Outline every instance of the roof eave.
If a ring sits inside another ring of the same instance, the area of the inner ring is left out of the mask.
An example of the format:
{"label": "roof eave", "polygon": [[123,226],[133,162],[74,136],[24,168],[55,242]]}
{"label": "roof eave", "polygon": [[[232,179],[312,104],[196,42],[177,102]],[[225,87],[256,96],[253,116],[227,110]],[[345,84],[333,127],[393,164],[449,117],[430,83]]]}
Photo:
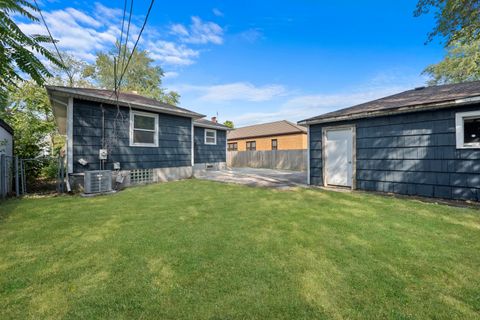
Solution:
{"label": "roof eave", "polygon": [[199,127],[207,128],[212,129],[228,131],[232,130],[230,128],[226,127],[219,126],[206,124],[194,122],[194,126]]}
{"label": "roof eave", "polygon": [[467,105],[476,103],[480,102],[480,96],[473,97],[446,101],[435,103],[419,105],[403,107],[393,109],[369,112],[340,116],[329,117],[317,119],[309,119],[303,120],[298,122],[299,125],[310,125],[333,122],[353,120],[372,117],[377,117],[389,115],[394,115],[415,112],[433,110],[457,106]]}
{"label": "roof eave", "polygon": [[[146,104],[128,102],[123,100],[118,100],[118,104],[127,107],[134,107],[136,108],[150,111],[154,111],[162,113],[169,114],[191,118],[196,119],[200,119],[205,117],[205,115],[200,114],[193,112],[181,112],[175,111],[172,107],[172,110],[151,105],[144,105]],[[80,99],[84,99],[92,101],[105,103],[110,104],[117,102],[94,94],[85,95],[80,93],[72,92],[68,90],[59,90],[58,88],[50,86],[46,86],[49,96],[56,93],[62,96],[66,96]]]}

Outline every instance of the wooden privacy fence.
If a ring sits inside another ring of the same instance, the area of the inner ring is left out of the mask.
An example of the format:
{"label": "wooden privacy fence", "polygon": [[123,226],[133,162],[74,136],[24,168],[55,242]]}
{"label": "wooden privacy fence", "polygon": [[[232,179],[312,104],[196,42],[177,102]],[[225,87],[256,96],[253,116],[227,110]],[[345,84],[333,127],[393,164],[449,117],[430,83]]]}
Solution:
{"label": "wooden privacy fence", "polygon": [[270,151],[227,151],[227,165],[230,167],[246,167],[259,168],[280,169],[302,171],[307,171],[307,150],[275,150]]}

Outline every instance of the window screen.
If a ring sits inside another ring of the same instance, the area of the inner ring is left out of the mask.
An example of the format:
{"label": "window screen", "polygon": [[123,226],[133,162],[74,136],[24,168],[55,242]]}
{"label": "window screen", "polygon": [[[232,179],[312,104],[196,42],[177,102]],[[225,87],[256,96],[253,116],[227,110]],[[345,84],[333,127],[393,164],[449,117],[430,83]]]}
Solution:
{"label": "window screen", "polygon": [[157,142],[158,127],[157,116],[154,114],[149,114],[132,111],[132,117],[131,140],[131,145],[144,146],[156,146]]}
{"label": "window screen", "polygon": [[205,129],[205,144],[216,144],[216,131],[214,130]]}
{"label": "window screen", "polygon": [[257,150],[256,149],[256,141],[247,141],[246,144],[246,150],[253,151]]}

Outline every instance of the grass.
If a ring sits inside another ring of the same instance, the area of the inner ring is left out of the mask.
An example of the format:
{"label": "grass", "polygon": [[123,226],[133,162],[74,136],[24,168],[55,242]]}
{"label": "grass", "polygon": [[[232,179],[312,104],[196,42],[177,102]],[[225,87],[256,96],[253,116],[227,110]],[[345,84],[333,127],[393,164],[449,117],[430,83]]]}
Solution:
{"label": "grass", "polygon": [[320,318],[472,319],[480,317],[480,211],[360,193],[340,193],[306,189],[283,191],[189,180],[128,189],[116,195],[91,198],[67,197],[9,200],[0,204],[0,319],[50,318],[119,319],[148,318],[179,319],[316,319]]}

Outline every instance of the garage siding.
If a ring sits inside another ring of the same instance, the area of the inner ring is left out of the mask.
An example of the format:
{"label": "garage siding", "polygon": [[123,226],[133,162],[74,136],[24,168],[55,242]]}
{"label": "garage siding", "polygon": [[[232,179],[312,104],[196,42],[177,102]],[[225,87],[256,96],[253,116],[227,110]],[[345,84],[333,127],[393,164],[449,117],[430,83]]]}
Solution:
{"label": "garage siding", "polygon": [[[385,192],[452,199],[475,200],[480,200],[480,149],[456,149],[455,132],[455,113],[480,109],[480,105],[470,107],[413,113],[364,119],[354,121],[323,124],[325,126],[352,124],[356,125],[356,189]],[[315,185],[322,185],[322,125],[310,125],[310,151],[311,183]]]}

